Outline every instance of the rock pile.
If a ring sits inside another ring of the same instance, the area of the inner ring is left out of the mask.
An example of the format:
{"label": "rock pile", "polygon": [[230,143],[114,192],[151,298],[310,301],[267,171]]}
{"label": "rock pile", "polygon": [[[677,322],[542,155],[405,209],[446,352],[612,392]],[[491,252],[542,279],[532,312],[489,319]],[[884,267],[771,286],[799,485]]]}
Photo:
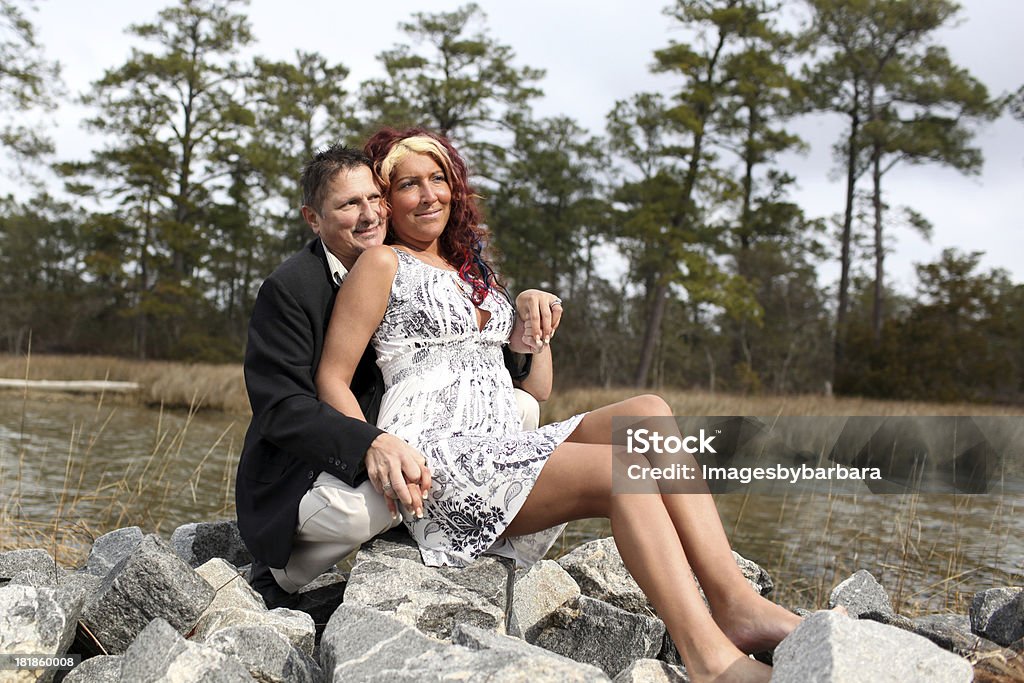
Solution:
{"label": "rock pile", "polygon": [[[500,558],[482,558],[466,569],[424,567],[410,538],[396,531],[368,543],[358,553],[349,577],[331,571],[303,590],[298,609],[268,609],[244,578],[250,560],[232,522],[189,524],[175,531],[168,542],[135,528],[119,529],[96,540],[84,568],[61,569],[43,549],[0,552],[0,653],[54,656],[77,652],[85,659],[69,673],[55,669],[8,669],[0,672],[1,680],[64,680],[70,683],[167,681],[418,681],[448,680],[672,682],[689,680],[664,625],[627,572],[611,538],[589,542],[556,561],[543,561],[525,571]],[[835,588],[829,603],[846,607],[851,617],[826,612],[811,615],[775,650],[773,681],[971,681],[974,669],[967,658],[986,652],[1012,657],[1007,647],[1024,636],[1024,590],[995,589],[976,595],[968,615],[931,615],[911,620],[896,614],[883,587],[867,572],[861,570]],[[737,555],[735,560],[754,589],[764,595],[772,590],[771,578],[758,565]]]}

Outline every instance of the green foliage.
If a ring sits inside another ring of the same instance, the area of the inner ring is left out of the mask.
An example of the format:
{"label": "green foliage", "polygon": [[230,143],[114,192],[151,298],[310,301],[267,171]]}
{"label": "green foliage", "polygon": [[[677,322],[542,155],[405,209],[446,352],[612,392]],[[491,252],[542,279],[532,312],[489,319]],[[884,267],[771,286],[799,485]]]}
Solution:
{"label": "green foliage", "polygon": [[[123,256],[131,293],[130,316],[135,320],[134,347],[139,356],[147,356],[156,338],[169,350],[184,328],[190,306],[203,306],[203,284],[209,276],[210,243],[219,236],[210,221],[212,205],[238,164],[233,163],[253,115],[241,105],[239,87],[241,68],[232,58],[237,49],[252,41],[246,17],[234,11],[242,0],[188,0],[159,12],[156,22],[131,26],[128,32],[155,45],[154,52],[134,48],[127,62],[106,72],[82,100],[99,112],[85,124],[112,141],[89,161],[62,165],[62,171],[72,180],[68,189],[115,201],[119,207],[107,220],[121,223],[120,240],[106,242],[107,249]],[[239,232],[231,251],[251,249],[251,241]],[[150,335],[151,324],[158,326],[160,337]]]}
{"label": "green foliage", "polygon": [[516,288],[543,286],[560,291],[570,291],[573,279],[590,277],[593,273],[585,273],[587,255],[607,228],[607,205],[598,198],[603,193],[600,183],[600,174],[606,162],[599,142],[570,119],[559,118],[523,123],[515,130],[515,140],[494,191],[485,198],[488,225],[494,233],[494,243],[501,255],[502,272]]}
{"label": "green foliage", "polygon": [[303,201],[298,171],[320,146],[351,139],[357,127],[352,104],[343,84],[349,72],[342,64],[331,64],[322,56],[314,52],[297,51],[294,62],[272,62],[256,57],[247,89],[248,102],[254,116],[253,135],[240,154],[245,157],[250,176],[240,182],[250,187],[253,195],[246,198],[250,205],[266,207],[264,211],[250,215],[251,229],[268,236],[267,248],[269,262],[279,261],[299,248],[311,235],[298,214]]}
{"label": "green foliage", "polygon": [[416,12],[410,21],[398,25],[408,37],[408,44],[400,44],[378,56],[387,74],[386,78],[369,80],[362,85],[362,101],[367,113],[363,132],[371,132],[385,125],[395,127],[424,126],[450,137],[474,160],[476,172],[487,177],[491,168],[501,160],[503,147],[493,136],[496,131],[507,130],[529,114],[529,101],[542,94],[533,84],[544,76],[543,70],[516,66],[513,48],[496,41],[483,26],[487,16],[477,4],[470,3],[453,11],[432,14]]}
{"label": "green foliage", "polygon": [[[748,249],[757,229],[776,230],[770,217],[782,208],[765,207],[760,219],[754,217],[755,191],[755,167],[771,160],[777,153],[798,146],[799,140],[776,125],[797,110],[794,102],[800,87],[778,60],[791,40],[773,27],[770,19],[777,6],[742,0],[679,0],[665,12],[696,35],[689,44],[674,42],[655,52],[655,71],[678,77],[678,87],[669,101],[655,94],[642,94],[618,104],[607,120],[611,146],[640,177],[622,182],[613,195],[623,208],[622,231],[634,279],[644,285],[647,312],[643,342],[633,381],[639,386],[647,383],[673,286],[684,286],[690,307],[708,304],[722,308],[734,318],[758,319],[760,310],[742,273],[728,274],[720,258],[734,236]],[[736,151],[744,165],[743,178],[738,186],[721,164],[721,151]],[[722,205],[740,199],[740,219],[729,226],[717,218]]]}
{"label": "green foliage", "polygon": [[879,342],[884,315],[885,202],[882,189],[883,176],[900,162],[945,164],[966,173],[977,173],[982,161],[980,150],[971,146],[973,122],[996,117],[1000,106],[989,98],[986,88],[966,71],[953,65],[945,49],[933,43],[933,34],[955,16],[960,6],[949,0],[807,0],[815,16],[810,40],[826,53],[808,72],[811,98],[822,109],[842,113],[848,119],[848,131],[834,149],[846,168],[847,194],[841,241],[841,277],[837,318],[836,372],[842,372],[851,252],[857,181],[866,170],[871,170],[875,280],[872,321],[873,341]]}
{"label": "green foliage", "polygon": [[1010,283],[1004,271],[996,270],[978,273],[981,252],[964,253],[947,248],[936,262],[917,266],[919,281],[917,298],[907,305],[905,312],[888,324],[878,345],[870,344],[871,329],[865,316],[850,328],[851,363],[841,376],[837,390],[866,395],[903,399],[927,397],[934,400],[951,401],[957,400],[980,401],[1013,400],[1024,388],[1024,365],[1019,338],[1024,326],[1019,306],[1024,296],[1024,287]]}
{"label": "green foliage", "polygon": [[1009,109],[1013,117],[1020,121],[1024,121],[1024,86],[1023,86],[1017,90],[1015,94],[1010,97],[1009,104]]}
{"label": "green foliage", "polygon": [[42,48],[36,40],[35,29],[26,11],[34,10],[34,0],[25,0],[19,3],[12,0],[0,0],[0,113],[0,144],[19,162],[36,160],[54,151],[52,140],[42,133],[38,121],[32,126],[20,125],[14,113],[36,110],[47,111],[54,109],[56,98],[63,94],[58,64],[45,60]]}
{"label": "green foliage", "polygon": [[7,352],[25,349],[30,333],[37,348],[68,348],[79,334],[88,334],[89,319],[95,308],[85,302],[87,286],[82,277],[87,267],[81,214],[72,206],[42,194],[27,202],[19,204],[9,197],[0,200],[0,332],[0,343]]}

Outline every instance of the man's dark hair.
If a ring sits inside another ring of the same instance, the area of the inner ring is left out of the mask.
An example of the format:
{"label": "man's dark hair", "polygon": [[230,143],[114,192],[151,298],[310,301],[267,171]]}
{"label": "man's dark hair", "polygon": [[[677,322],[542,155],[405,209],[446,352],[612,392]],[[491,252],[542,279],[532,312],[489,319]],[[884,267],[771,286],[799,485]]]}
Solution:
{"label": "man's dark hair", "polygon": [[314,156],[304,164],[301,176],[301,182],[303,194],[303,204],[310,207],[320,215],[328,186],[339,172],[351,170],[364,166],[372,171],[371,161],[361,150],[339,144],[335,144],[317,151]]}

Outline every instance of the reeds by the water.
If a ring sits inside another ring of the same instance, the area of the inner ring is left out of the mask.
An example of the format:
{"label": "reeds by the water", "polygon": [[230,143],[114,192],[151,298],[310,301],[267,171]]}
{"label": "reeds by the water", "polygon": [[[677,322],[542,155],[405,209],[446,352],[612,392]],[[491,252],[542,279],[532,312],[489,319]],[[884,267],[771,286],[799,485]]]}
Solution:
{"label": "reeds by the water", "polygon": [[0,354],[0,377],[13,379],[92,380],[129,381],[141,384],[141,391],[134,395],[105,397],[107,402],[134,402],[146,405],[193,410],[218,410],[235,414],[247,414],[249,410],[241,364],[221,365],[159,361],[145,361],[103,356],[20,355]]}
{"label": "reeds by the water", "polygon": [[[103,356],[22,355],[0,354],[0,377],[25,379],[134,381],[142,385],[140,395],[127,399],[148,405],[197,410],[219,410],[240,415],[249,413],[241,364],[218,365],[161,361],[145,361]],[[696,390],[668,388],[657,390],[678,415],[759,415],[1024,415],[1024,406],[1009,406],[961,403],[935,403],[873,400],[854,397],[826,397],[815,395],[776,396],[768,395],[733,395]],[[563,419],[573,414],[625,399],[640,392],[633,388],[594,389],[590,388],[560,390],[556,390],[542,408],[545,421]],[[107,397],[107,401],[124,399]]]}
{"label": "reeds by the water", "polygon": [[[1024,415],[1024,406],[1014,406],[962,403],[939,403],[879,400],[856,397],[827,397],[819,395],[740,395],[717,393],[700,390],[666,388],[652,391],[664,398],[677,416],[852,416],[856,415],[877,416],[893,416]],[[554,391],[550,399],[541,406],[544,422],[564,419],[574,414],[619,401],[643,392],[633,388],[613,388],[609,389],[573,389],[566,391]]]}
{"label": "reeds by the water", "polygon": [[[61,566],[81,566],[86,560],[93,541],[102,534],[128,526],[140,526],[145,533],[156,532],[168,537],[172,529],[167,529],[168,505],[186,498],[199,507],[195,488],[202,477],[207,483],[218,482],[216,500],[206,496],[202,503],[203,516],[193,521],[234,517],[234,477],[237,458],[227,458],[224,469],[213,471],[209,456],[221,448],[237,454],[237,447],[226,429],[207,447],[205,453],[184,476],[169,476],[169,468],[182,462],[182,449],[196,414],[194,406],[187,411],[183,421],[166,419],[164,410],[160,409],[150,452],[130,460],[123,471],[97,473],[93,457],[95,447],[118,407],[108,405],[100,397],[90,424],[70,424],[66,453],[44,455],[63,459],[63,485],[52,493],[52,512],[41,515],[38,503],[29,511],[23,501],[27,489],[39,483],[26,480],[26,457],[32,457],[22,445],[12,459],[7,451],[0,452],[0,487],[6,494],[0,510],[0,551],[29,548],[45,548]],[[31,431],[31,425],[23,425],[21,432]]]}

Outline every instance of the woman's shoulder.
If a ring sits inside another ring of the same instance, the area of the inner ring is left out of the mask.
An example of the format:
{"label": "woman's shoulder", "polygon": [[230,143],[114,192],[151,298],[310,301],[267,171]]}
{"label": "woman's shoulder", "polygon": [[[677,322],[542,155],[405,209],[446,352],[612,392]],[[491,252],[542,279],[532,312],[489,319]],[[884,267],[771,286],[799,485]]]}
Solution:
{"label": "woman's shoulder", "polygon": [[356,269],[365,270],[371,270],[386,269],[393,272],[397,267],[398,259],[394,249],[390,246],[384,245],[379,245],[367,249],[360,254],[353,269],[354,273]]}
{"label": "woman's shoulder", "polygon": [[389,290],[398,268],[398,259],[393,250],[387,246],[374,246],[362,252],[357,259],[353,267],[345,279],[346,283],[350,281],[357,283],[357,288],[378,288],[382,291]]}

